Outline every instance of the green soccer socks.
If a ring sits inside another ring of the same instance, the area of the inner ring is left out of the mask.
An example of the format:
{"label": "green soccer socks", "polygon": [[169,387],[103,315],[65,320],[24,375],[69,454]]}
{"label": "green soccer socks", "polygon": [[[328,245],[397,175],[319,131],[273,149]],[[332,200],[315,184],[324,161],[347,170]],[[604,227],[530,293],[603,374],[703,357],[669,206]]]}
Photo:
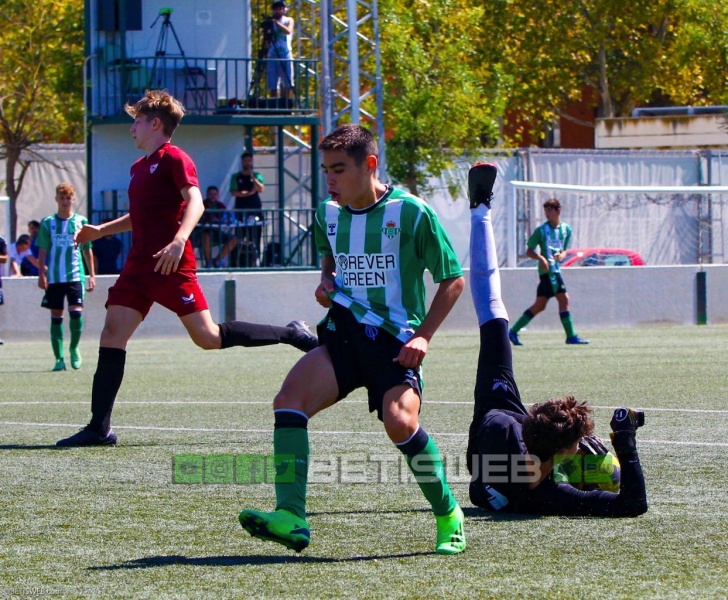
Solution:
{"label": "green soccer socks", "polygon": [[510,331],[517,334],[522,328],[528,325],[534,316],[532,312],[527,309],[510,328]]}
{"label": "green soccer socks", "polygon": [[63,321],[63,317],[51,317],[50,335],[50,339],[54,355],[57,361],[62,361],[64,357],[63,342],[64,344]]}
{"label": "green soccer socks", "polygon": [[425,497],[432,507],[433,513],[437,516],[447,515],[458,505],[447,483],[443,464],[436,444],[424,430],[421,426],[416,433],[407,442],[396,446],[405,454],[407,463]]}
{"label": "green soccer socks", "polygon": [[456,554],[465,550],[466,545],[463,527],[464,516],[447,483],[444,466],[437,445],[420,426],[410,439],[396,446],[405,454],[408,464],[421,490],[431,506],[436,519],[437,529],[436,552],[440,554]]}
{"label": "green soccer socks", "polygon": [[561,322],[566,334],[567,339],[576,337],[576,333],[574,327],[574,323],[569,311],[564,311],[559,313],[560,318]]}
{"label": "green soccer socks", "polygon": [[262,540],[275,542],[301,553],[310,543],[310,527],[306,519],[306,496],[308,472],[309,446],[307,427],[308,417],[298,410],[286,409],[279,409],[274,411],[275,420],[273,441],[274,447],[276,510],[272,512],[264,512],[250,509],[244,510],[239,514],[239,523],[252,536]]}
{"label": "green soccer socks", "polygon": [[276,472],[275,488],[276,494],[276,510],[285,510],[302,519],[306,517],[306,501],[309,455],[310,451],[307,427],[308,418],[298,411],[282,409],[275,411],[274,448],[274,457]]}
{"label": "green soccer socks", "polygon": [[69,351],[71,360],[71,365],[73,369],[80,369],[82,364],[82,359],[78,347],[83,329],[84,322],[82,312],[77,310],[69,310],[70,320],[69,325],[71,336]]}

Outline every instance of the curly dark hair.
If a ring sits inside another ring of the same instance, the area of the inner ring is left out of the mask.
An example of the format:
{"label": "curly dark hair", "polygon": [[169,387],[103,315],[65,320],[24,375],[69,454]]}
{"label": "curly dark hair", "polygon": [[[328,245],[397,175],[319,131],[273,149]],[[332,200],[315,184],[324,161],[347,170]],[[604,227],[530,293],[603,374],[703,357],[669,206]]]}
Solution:
{"label": "curly dark hair", "polygon": [[561,205],[559,200],[555,198],[551,198],[547,200],[546,200],[543,205],[544,208],[552,208],[558,211],[561,209]]}
{"label": "curly dark hair", "polygon": [[543,461],[551,459],[556,452],[572,445],[583,437],[591,434],[594,428],[594,424],[591,415],[592,409],[584,402],[579,402],[572,395],[567,397],[551,400],[533,405],[523,423],[523,440],[530,453],[536,455]]}

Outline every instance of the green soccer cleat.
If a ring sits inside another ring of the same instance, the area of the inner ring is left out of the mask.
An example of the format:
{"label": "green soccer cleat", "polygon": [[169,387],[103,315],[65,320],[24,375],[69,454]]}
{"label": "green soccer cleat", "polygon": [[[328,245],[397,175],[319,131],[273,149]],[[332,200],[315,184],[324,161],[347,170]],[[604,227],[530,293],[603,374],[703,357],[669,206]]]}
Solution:
{"label": "green soccer cleat", "polygon": [[72,368],[76,370],[80,369],[82,365],[82,359],[81,354],[78,348],[69,348],[70,355],[70,359]]}
{"label": "green soccer cleat", "polygon": [[437,532],[436,553],[452,555],[460,553],[464,551],[466,547],[466,541],[463,528],[464,519],[464,515],[460,507],[456,506],[448,515],[440,516],[436,516],[437,526]]}
{"label": "green soccer cleat", "polygon": [[252,536],[265,541],[272,541],[283,545],[290,549],[300,552],[310,544],[310,527],[307,521],[284,509],[279,509],[273,512],[264,512],[253,510],[245,510],[240,513],[239,520],[242,527]]}
{"label": "green soccer cleat", "polygon": [[61,358],[56,361],[55,365],[52,370],[54,372],[62,371],[66,371],[66,366],[65,362],[63,358]]}

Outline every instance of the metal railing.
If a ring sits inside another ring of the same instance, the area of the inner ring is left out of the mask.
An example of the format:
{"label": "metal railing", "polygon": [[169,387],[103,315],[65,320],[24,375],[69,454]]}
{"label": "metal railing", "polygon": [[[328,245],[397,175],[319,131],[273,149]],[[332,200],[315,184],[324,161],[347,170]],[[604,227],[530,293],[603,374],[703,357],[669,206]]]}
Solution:
{"label": "metal railing", "polygon": [[[313,235],[314,209],[262,209],[258,210],[206,210],[190,239],[194,248],[198,269],[214,271],[221,270],[271,269],[310,269],[318,267],[318,258]],[[91,222],[97,223],[123,216],[125,211],[102,210],[91,212]],[[123,266],[131,246],[131,231],[118,236],[122,241],[123,249],[118,261],[119,267]]]}
{"label": "metal railing", "polygon": [[[90,117],[107,117],[122,114],[125,102],[133,103],[141,97],[146,89],[166,89],[184,104],[189,115],[243,114],[312,114],[318,111],[318,98],[317,59],[245,59],[166,56],[120,58],[114,49],[102,53],[92,64],[92,100],[90,110]],[[279,91],[281,97],[274,97],[267,84],[267,70],[270,65],[284,65],[292,62],[294,75],[291,97],[286,97],[286,90]]]}

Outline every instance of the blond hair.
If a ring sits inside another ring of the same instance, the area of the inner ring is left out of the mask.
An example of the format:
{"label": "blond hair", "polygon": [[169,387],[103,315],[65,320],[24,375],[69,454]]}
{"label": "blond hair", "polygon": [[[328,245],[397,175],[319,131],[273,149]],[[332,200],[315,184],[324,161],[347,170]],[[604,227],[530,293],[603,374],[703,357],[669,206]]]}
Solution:
{"label": "blond hair", "polygon": [[127,114],[134,118],[138,115],[142,115],[146,116],[147,122],[157,117],[161,120],[163,127],[163,133],[170,138],[176,129],[185,113],[185,109],[181,102],[175,98],[165,90],[147,90],[144,97],[143,97],[133,105],[125,104],[124,108]]}
{"label": "blond hair", "polygon": [[57,185],[55,192],[56,192],[56,196],[67,195],[75,198],[75,188],[71,183],[67,182],[62,182]]}

